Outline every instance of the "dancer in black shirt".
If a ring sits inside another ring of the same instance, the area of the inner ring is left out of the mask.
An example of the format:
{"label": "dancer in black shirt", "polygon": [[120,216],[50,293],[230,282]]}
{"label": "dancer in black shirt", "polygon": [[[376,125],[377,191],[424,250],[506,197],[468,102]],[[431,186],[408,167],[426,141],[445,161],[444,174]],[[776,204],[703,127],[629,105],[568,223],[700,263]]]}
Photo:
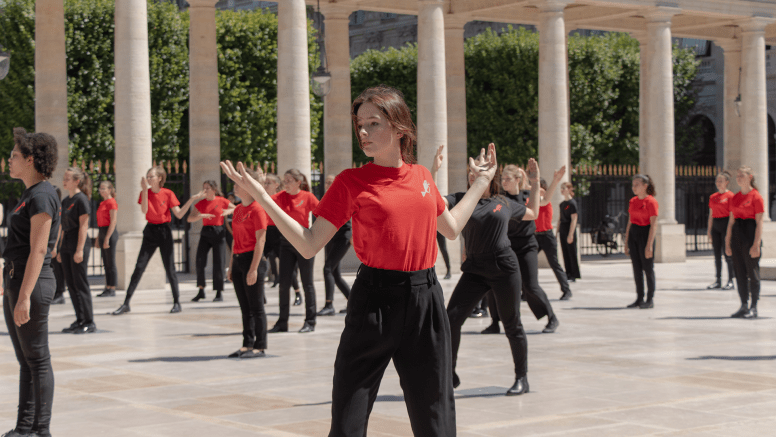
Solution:
{"label": "dancer in black shirt", "polygon": [[[559,207],[560,211],[560,217],[558,231],[558,238],[560,241],[564,262],[566,276],[569,282],[575,282],[575,280],[581,278],[579,266],[577,259],[576,227],[578,222],[578,209],[576,201],[574,199],[574,189],[572,184],[568,182],[561,183],[561,193],[564,197],[564,201],[560,203]],[[568,296],[562,296],[560,300],[567,300],[570,296],[570,292]]]}

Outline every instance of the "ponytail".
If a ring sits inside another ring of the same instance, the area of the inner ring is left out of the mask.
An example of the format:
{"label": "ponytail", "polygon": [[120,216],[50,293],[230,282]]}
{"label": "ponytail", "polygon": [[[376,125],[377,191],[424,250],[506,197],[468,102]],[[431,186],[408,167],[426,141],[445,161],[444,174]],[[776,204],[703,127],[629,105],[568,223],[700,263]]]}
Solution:
{"label": "ponytail", "polygon": [[73,178],[78,181],[78,186],[79,190],[85,194],[89,200],[91,199],[92,191],[92,183],[91,179],[81,168],[75,167],[69,167],[65,172],[70,172]]}
{"label": "ponytail", "polygon": [[656,194],[656,190],[653,182],[650,176],[645,174],[638,174],[633,177],[634,181],[636,179],[642,180],[641,181],[648,186],[646,191],[647,195],[650,195],[654,197]]}

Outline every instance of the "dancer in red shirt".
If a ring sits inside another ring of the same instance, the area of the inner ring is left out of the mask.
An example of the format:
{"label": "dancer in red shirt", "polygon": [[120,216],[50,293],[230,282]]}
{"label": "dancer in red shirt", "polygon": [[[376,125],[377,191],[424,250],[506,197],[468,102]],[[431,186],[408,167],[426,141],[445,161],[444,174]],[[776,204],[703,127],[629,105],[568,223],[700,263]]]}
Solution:
{"label": "dancer in red shirt", "polygon": [[[629,221],[626,229],[625,242],[625,254],[630,255],[633,267],[634,277],[636,284],[637,298],[635,302],[626,307],[631,308],[654,308],[653,300],[655,288],[654,259],[653,255],[658,213],[658,203],[653,196],[656,192],[651,179],[648,175],[637,174],[632,181],[632,190],[635,195],[629,202]],[[644,302],[644,279],[645,275],[647,286],[647,300]]]}
{"label": "dancer in red shirt", "polygon": [[204,290],[206,285],[205,276],[205,269],[208,254],[212,248],[213,254],[212,272],[213,278],[213,289],[216,293],[213,303],[223,301],[222,293],[224,288],[224,256],[226,233],[224,226],[224,217],[231,214],[236,206],[223,196],[215,180],[208,180],[203,183],[203,190],[205,194],[205,198],[196,203],[194,208],[186,220],[190,223],[195,222],[201,219],[203,223],[196,254],[196,268],[198,293],[191,301],[196,302],[207,297]]}
{"label": "dancer in red shirt", "polygon": [[541,206],[539,211],[539,215],[535,222],[536,228],[536,239],[539,245],[539,251],[544,251],[547,260],[558,282],[562,292],[562,299],[567,300],[572,296],[567,275],[563,268],[558,261],[558,256],[557,241],[553,231],[552,221],[553,217],[553,207],[551,201],[555,191],[560,183],[562,177],[565,172],[565,166],[554,173],[553,181],[548,187],[545,180],[541,179],[540,183],[541,189]]}
{"label": "dancer in red shirt", "polygon": [[707,289],[721,289],[728,290],[734,288],[733,281],[735,277],[733,263],[731,258],[725,254],[725,259],[728,269],[728,283],[722,288],[721,276],[722,270],[722,257],[724,250],[724,243],[726,238],[729,221],[731,201],[734,195],[728,188],[731,177],[729,171],[724,171],[717,176],[715,181],[718,192],[711,195],[709,199],[709,213],[707,229],[707,235],[713,246],[716,272],[716,278],[715,282],[708,286]]}
{"label": "dancer in red shirt", "polygon": [[99,193],[103,199],[98,208],[97,213],[97,222],[99,230],[98,237],[98,246],[101,250],[101,255],[105,274],[106,286],[103,292],[97,297],[111,297],[115,296],[115,290],[117,282],[116,249],[116,245],[118,241],[118,232],[116,232],[118,206],[115,197],[115,189],[113,185],[110,181],[102,181],[99,185]]}
{"label": "dancer in red shirt", "polygon": [[188,200],[182,208],[175,194],[170,190],[162,187],[166,180],[166,171],[160,166],[150,168],[146,176],[140,179],[141,190],[138,201],[148,222],[143,232],[143,237],[136,265],[127,290],[124,303],[111,314],[118,315],[130,312],[130,300],[154,252],[159,248],[166,273],[170,285],[174,303],[170,313],[177,313],[182,311],[179,301],[179,292],[177,276],[175,270],[173,250],[174,246],[171,225],[171,212],[179,219],[183,218],[192,203],[205,197],[206,193],[202,191]]}
{"label": "dancer in red shirt", "polygon": [[362,264],[350,295],[346,320],[335,362],[331,428],[329,436],[364,436],[367,432],[367,423],[384,370],[392,358],[402,382],[413,434],[426,437],[451,437],[456,435],[452,371],[450,325],[446,315],[444,297],[433,267],[437,256],[435,236],[437,229],[448,238],[455,239],[470,217],[475,206],[493,178],[497,167],[495,148],[491,143],[487,156],[469,160],[470,168],[477,177],[468,192],[452,210],[447,211],[429,171],[416,163],[413,151],[416,133],[409,110],[399,90],[382,86],[365,90],[354,102],[352,115],[360,146],[375,161],[360,168],[345,170],[337,177],[315,212],[318,218],[309,230],[287,214],[266,195],[260,183],[249,177],[240,163],[236,172],[229,161],[221,164],[227,175],[256,197],[291,244],[306,258],[313,257],[348,220],[352,219],[354,248]]}
{"label": "dancer in red shirt", "polygon": [[[726,255],[732,257],[741,305],[740,309],[730,317],[737,318],[756,318],[760,289],[760,279],[759,264],[761,253],[761,242],[763,227],[763,217],[765,210],[765,203],[755,184],[754,175],[751,168],[747,166],[742,166],[737,170],[736,181],[741,189],[731,200],[731,210],[726,237]],[[747,305],[751,293],[751,306]]]}

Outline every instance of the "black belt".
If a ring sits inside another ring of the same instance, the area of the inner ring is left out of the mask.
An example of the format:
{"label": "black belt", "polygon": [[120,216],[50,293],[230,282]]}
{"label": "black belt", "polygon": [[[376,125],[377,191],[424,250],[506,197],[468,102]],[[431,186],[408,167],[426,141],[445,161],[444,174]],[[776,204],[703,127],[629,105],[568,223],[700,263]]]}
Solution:
{"label": "black belt", "polygon": [[405,285],[417,285],[432,284],[436,283],[436,276],[434,267],[427,269],[409,272],[374,268],[361,264],[358,270],[357,277],[372,285],[376,285],[379,287]]}

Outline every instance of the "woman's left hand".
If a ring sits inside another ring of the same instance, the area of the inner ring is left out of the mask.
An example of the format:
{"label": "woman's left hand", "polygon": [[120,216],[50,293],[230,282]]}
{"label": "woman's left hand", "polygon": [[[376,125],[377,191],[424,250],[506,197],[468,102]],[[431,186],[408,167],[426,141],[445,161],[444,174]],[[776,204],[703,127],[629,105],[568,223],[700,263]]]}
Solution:
{"label": "woman's left hand", "polygon": [[753,258],[759,258],[761,254],[760,253],[760,249],[759,245],[754,245],[750,248],[749,253],[750,257]]}
{"label": "woman's left hand", "polygon": [[537,162],[534,158],[530,158],[526,167],[526,175],[527,179],[531,184],[532,188],[534,185],[538,186],[540,179],[540,174],[539,167]]}
{"label": "woman's left hand", "polygon": [[482,149],[480,155],[475,159],[470,157],[469,162],[469,167],[471,172],[478,177],[483,177],[487,178],[488,182],[492,181],[495,175],[497,168],[496,152],[494,143],[490,143],[486,154],[485,149]]}
{"label": "woman's left hand", "polygon": [[110,247],[110,243],[109,238],[105,238],[102,247],[104,249],[109,249]]}
{"label": "woman's left hand", "polygon": [[444,145],[440,145],[437,150],[432,164],[431,173],[434,174],[438,171],[442,164],[444,159],[444,157],[442,154],[443,148],[444,150]]}
{"label": "woman's left hand", "polygon": [[247,274],[246,279],[246,284],[249,286],[255,285],[258,279],[258,273],[256,270],[252,270]]}
{"label": "woman's left hand", "polygon": [[569,244],[573,244],[574,240],[574,237],[572,236],[568,236],[567,239],[567,243]]}
{"label": "woman's left hand", "polygon": [[83,260],[83,250],[79,251],[76,251],[74,254],[73,259],[75,263],[80,264]]}
{"label": "woman's left hand", "polygon": [[25,299],[20,299],[18,300],[14,310],[14,321],[17,327],[21,327],[23,324],[27,323],[30,319],[30,302],[29,298]]}
{"label": "woman's left hand", "polygon": [[653,256],[653,250],[651,247],[647,247],[645,250],[645,258],[647,259],[651,259]]}

